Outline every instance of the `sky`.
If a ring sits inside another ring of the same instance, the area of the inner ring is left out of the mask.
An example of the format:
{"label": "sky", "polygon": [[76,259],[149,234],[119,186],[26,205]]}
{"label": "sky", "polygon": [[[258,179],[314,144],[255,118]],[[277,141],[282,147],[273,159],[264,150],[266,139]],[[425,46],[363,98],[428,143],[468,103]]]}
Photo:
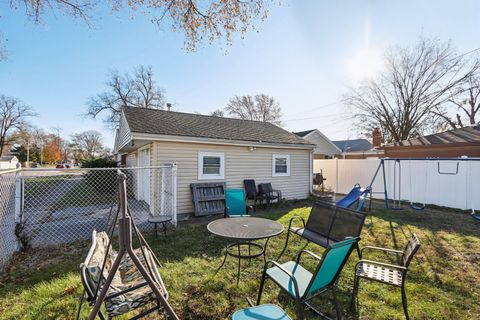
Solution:
{"label": "sky", "polygon": [[138,13],[134,17],[126,11],[112,12],[107,7],[98,6],[93,13],[95,17],[93,26],[57,13],[47,13],[39,26],[27,19],[21,7],[13,11],[5,0],[0,2],[0,34],[5,40],[9,59],[0,62],[0,94],[16,97],[34,108],[38,115],[30,122],[47,130],[61,126],[64,137],[86,130],[100,130],[104,135],[104,143],[113,148],[113,132],[105,128],[102,121],[83,117],[88,98],[106,89],[105,82],[110,71],[131,72],[138,65],[152,65],[157,83],[165,90],[167,100],[174,104],[174,111],[207,113],[226,106],[230,97],[237,95],[265,93],[277,98],[283,111],[284,128],[292,132],[317,128],[332,140],[353,139],[359,135],[351,118],[353,112],[341,103],[342,95],[351,87],[382,71],[382,53],[390,47],[411,45],[422,36],[450,40],[460,53],[480,47],[479,19],[480,15],[480,1],[409,0],[395,1],[365,0],[338,1],[318,0],[281,0],[269,5],[269,17],[259,25],[259,30],[235,38],[232,45],[226,46],[222,43],[204,44],[194,53],[184,50],[182,34],[172,32],[168,26],[158,28],[150,22],[149,17]]}

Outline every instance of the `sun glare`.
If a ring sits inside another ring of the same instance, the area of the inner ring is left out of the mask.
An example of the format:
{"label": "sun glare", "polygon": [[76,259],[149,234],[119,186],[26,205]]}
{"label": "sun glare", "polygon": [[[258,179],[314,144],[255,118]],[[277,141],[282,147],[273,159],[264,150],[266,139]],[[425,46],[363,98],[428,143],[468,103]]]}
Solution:
{"label": "sun glare", "polygon": [[380,50],[373,49],[364,49],[357,52],[348,62],[348,70],[350,78],[354,81],[359,82],[357,81],[372,80],[376,78],[376,77],[383,68],[383,64],[382,55]]}

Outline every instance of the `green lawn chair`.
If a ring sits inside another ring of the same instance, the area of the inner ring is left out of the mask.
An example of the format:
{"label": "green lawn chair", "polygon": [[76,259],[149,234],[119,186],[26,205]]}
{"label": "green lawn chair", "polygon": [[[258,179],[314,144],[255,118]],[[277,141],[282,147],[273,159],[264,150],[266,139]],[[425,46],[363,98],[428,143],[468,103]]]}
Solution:
{"label": "green lawn chair", "polygon": [[[265,265],[262,277],[257,300],[257,305],[261,304],[260,303],[265,281],[270,278],[293,298],[295,298],[297,319],[304,319],[304,311],[303,304],[307,305],[310,309],[325,319],[330,319],[312,306],[309,302],[313,297],[330,289],[332,290],[337,315],[337,319],[341,317],[340,311],[336,299],[335,284],[348,258],[360,239],[360,237],[346,239],[329,245],[321,258],[308,250],[303,250],[299,252],[295,261],[291,261],[281,264],[274,261],[268,261]],[[319,261],[314,272],[310,272],[300,265],[300,261],[303,253],[305,253]]]}
{"label": "green lawn chair", "polygon": [[225,217],[237,217],[248,216],[248,209],[245,198],[245,193],[243,189],[237,188],[239,189],[226,189],[225,194]]}

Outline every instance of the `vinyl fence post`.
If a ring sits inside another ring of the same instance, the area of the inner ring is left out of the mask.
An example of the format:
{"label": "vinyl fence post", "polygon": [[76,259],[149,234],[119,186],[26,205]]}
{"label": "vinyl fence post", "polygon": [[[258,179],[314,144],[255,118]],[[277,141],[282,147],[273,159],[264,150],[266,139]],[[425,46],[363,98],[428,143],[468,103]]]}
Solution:
{"label": "vinyl fence post", "polygon": [[172,221],[176,227],[177,223],[177,165],[176,163],[172,163],[172,185],[173,191],[172,189],[173,198],[172,200],[173,204],[172,208],[173,214]]}
{"label": "vinyl fence post", "polygon": [[336,174],[335,191],[335,195],[338,194],[338,190],[339,176],[338,162],[338,158],[335,158],[335,168]]}

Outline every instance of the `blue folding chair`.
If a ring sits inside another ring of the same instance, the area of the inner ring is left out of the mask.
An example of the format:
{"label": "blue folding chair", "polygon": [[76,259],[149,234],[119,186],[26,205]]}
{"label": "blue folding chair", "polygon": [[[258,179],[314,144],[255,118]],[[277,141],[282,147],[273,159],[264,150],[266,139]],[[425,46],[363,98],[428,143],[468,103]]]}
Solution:
{"label": "blue folding chair", "polygon": [[[353,237],[329,245],[325,251],[322,258],[307,250],[300,251],[295,261],[291,261],[281,264],[274,261],[268,261],[265,265],[260,285],[257,302],[259,306],[264,286],[265,280],[270,279],[287,293],[291,297],[295,299],[296,307],[297,319],[304,320],[304,315],[303,304],[307,305],[310,309],[319,315],[323,318],[329,319],[311,304],[310,299],[330,289],[333,294],[337,318],[341,319],[341,313],[336,298],[336,289],[335,285],[338,278],[353,249],[356,247],[360,237]],[[300,263],[301,258],[304,253],[318,261],[317,267],[313,273],[304,268]]]}
{"label": "blue folding chair", "polygon": [[245,198],[245,193],[243,189],[237,188],[239,189],[225,189],[225,217],[237,217],[248,216],[248,209]]}
{"label": "blue folding chair", "polygon": [[254,306],[236,311],[231,318],[233,320],[292,320],[284,310],[278,306],[271,304],[262,304],[264,305]]}
{"label": "blue folding chair", "polygon": [[358,204],[355,210],[358,211],[362,210],[363,207],[366,201],[366,200],[371,193],[371,188],[372,187],[368,186],[365,188],[361,188],[360,184],[355,184],[351,191],[343,198],[337,201],[336,205],[343,208],[350,208],[354,203],[358,202]]}

